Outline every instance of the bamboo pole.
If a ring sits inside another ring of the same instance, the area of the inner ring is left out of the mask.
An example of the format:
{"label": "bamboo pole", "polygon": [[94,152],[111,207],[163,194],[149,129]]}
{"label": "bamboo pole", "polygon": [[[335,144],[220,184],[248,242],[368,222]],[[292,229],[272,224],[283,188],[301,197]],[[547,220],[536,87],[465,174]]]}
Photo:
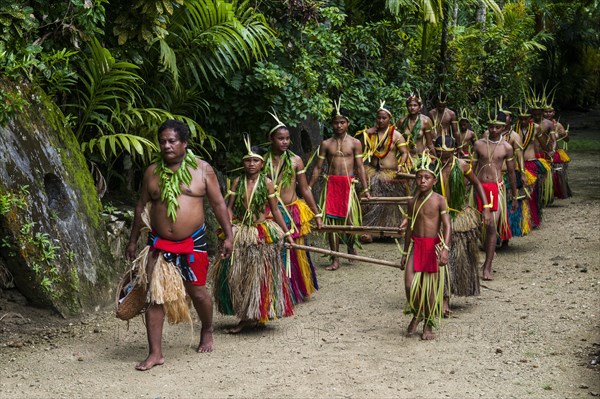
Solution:
{"label": "bamboo pole", "polygon": [[404,236],[404,231],[399,228],[378,226],[360,226],[330,225],[328,226],[323,226],[319,229],[315,229],[315,231],[326,233],[368,234],[375,235],[393,237],[400,237]]}
{"label": "bamboo pole", "polygon": [[359,261],[376,264],[397,268],[401,268],[401,265],[393,262],[361,256],[348,254],[334,251],[311,246],[307,246],[303,245],[286,243],[286,247],[299,250],[303,250],[316,253],[319,253],[331,256],[336,257]]}
{"label": "bamboo pole", "polygon": [[409,200],[413,198],[412,196],[409,196],[405,197],[372,197],[368,199],[366,198],[361,198],[361,202],[364,203],[375,203],[398,204],[404,204],[408,203]]}
{"label": "bamboo pole", "polygon": [[397,176],[403,178],[407,178],[414,179],[415,177],[415,175],[413,174],[401,172],[397,172]]}

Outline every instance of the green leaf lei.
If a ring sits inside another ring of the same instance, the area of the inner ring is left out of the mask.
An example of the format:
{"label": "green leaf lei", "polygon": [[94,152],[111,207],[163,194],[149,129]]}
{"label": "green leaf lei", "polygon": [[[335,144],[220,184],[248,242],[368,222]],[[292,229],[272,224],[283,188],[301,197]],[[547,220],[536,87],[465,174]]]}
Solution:
{"label": "green leaf lei", "polygon": [[189,168],[197,169],[197,164],[196,157],[189,148],[185,157],[176,171],[170,170],[162,158],[154,159],[158,165],[154,172],[160,175],[159,185],[161,192],[161,201],[167,204],[167,216],[171,218],[175,223],[177,215],[176,215],[179,204],[177,199],[181,192],[181,184],[190,185],[192,178]]}
{"label": "green leaf lei", "polygon": [[[421,128],[422,124],[420,115],[419,114],[416,122],[407,138],[407,141],[412,141],[412,145],[416,146],[419,131]],[[406,128],[407,128],[409,123],[410,115],[407,115],[401,126],[402,134],[405,134]]]}
{"label": "green leaf lei", "polygon": [[275,168],[273,164],[273,152],[269,151],[265,156],[265,163],[266,167],[264,169],[275,184],[280,187],[283,188],[290,186],[295,172],[292,160],[295,155],[292,151],[286,150],[281,154],[278,168]]}
{"label": "green leaf lei", "polygon": [[247,179],[245,175],[240,177],[236,191],[236,197],[234,205],[234,215],[241,219],[242,224],[249,226],[251,226],[256,218],[262,213],[265,212],[265,208],[268,200],[268,192],[266,182],[266,177],[264,174],[260,173],[255,184],[253,191],[250,197],[250,202],[246,208],[244,201],[246,197],[247,185]]}

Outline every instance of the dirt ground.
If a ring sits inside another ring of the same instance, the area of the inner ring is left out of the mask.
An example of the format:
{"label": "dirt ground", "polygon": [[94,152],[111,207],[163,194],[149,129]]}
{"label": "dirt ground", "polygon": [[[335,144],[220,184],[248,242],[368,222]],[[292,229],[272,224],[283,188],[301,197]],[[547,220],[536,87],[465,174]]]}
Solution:
{"label": "dirt ground", "polygon": [[[401,270],[382,266],[345,262],[337,272],[324,271],[325,258],[315,256],[321,290],[308,302],[297,306],[293,317],[271,322],[264,329],[233,336],[222,331],[236,322],[232,317],[215,316],[215,352],[206,355],[193,352],[200,335],[197,327],[192,333],[189,325],[165,326],[164,341],[165,365],[141,373],[132,367],[147,355],[145,328],[139,316],[128,325],[116,319],[110,308],[77,320],[64,320],[45,311],[28,307],[15,291],[0,291],[0,398],[144,397],[155,398],[224,397],[294,397],[495,398],[524,397],[567,398],[600,396],[600,349],[600,263],[598,259],[600,239],[600,155],[587,152],[571,153],[570,181],[575,197],[557,202],[544,212],[543,226],[527,237],[511,240],[509,248],[498,251],[494,264],[495,281],[485,283],[480,297],[453,298],[453,314],[437,332],[437,340],[429,342],[404,336],[409,317],[401,313],[405,303]],[[360,254],[390,260],[400,258],[394,243],[369,243]],[[577,123],[572,121],[572,131],[576,131]]]}

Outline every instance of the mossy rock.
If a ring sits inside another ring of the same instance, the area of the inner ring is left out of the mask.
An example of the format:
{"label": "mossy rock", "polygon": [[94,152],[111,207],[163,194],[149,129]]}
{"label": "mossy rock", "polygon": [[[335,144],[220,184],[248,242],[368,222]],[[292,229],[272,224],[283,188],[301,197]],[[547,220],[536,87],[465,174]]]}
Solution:
{"label": "mossy rock", "polygon": [[0,213],[0,231],[3,238],[0,254],[6,267],[12,275],[16,288],[34,305],[53,308],[65,316],[104,306],[112,300],[114,288],[124,265],[115,263],[108,247],[104,222],[100,216],[102,208],[84,156],[72,131],[65,127],[63,113],[40,91],[24,85],[17,86],[0,80],[0,90],[20,91],[23,97],[29,100],[30,105],[11,118],[5,126],[0,126],[0,139],[4,143],[0,148],[0,198],[5,206]]}

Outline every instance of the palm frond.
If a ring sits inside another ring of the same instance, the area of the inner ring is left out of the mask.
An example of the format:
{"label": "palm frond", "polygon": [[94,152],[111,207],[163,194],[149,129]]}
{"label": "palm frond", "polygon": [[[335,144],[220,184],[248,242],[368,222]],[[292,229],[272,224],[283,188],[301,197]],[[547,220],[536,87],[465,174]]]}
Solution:
{"label": "palm frond", "polygon": [[142,80],[136,72],[137,67],[133,64],[124,62],[117,62],[107,49],[101,46],[97,39],[93,38],[89,44],[90,54],[81,65],[83,74],[81,81],[83,89],[78,90],[80,102],[74,106],[80,109],[80,114],[76,134],[80,140],[91,127],[101,130],[115,131],[108,119],[113,119],[114,110],[119,108],[121,103],[134,102],[139,96]]}
{"label": "palm frond", "polygon": [[130,134],[121,133],[103,136],[95,138],[81,144],[81,148],[84,153],[87,151],[92,152],[99,151],[103,159],[107,160],[107,155],[117,156],[124,152],[126,152],[134,157],[138,157],[144,160],[150,160],[152,154],[159,150],[152,141],[142,137]]}

